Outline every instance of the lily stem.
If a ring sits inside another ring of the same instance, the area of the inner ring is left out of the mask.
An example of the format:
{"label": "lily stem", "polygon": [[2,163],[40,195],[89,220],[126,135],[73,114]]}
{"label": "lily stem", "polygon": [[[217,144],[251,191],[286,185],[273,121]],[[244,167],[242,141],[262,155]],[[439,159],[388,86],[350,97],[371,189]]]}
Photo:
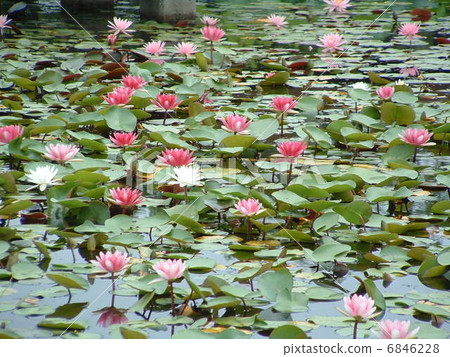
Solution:
{"label": "lily stem", "polygon": [[353,339],[357,339],[357,328],[358,322],[356,319],[355,322],[353,330]]}
{"label": "lily stem", "polygon": [[175,310],[174,295],[173,286],[173,282],[169,282],[171,297],[171,301],[172,315],[175,316]]}

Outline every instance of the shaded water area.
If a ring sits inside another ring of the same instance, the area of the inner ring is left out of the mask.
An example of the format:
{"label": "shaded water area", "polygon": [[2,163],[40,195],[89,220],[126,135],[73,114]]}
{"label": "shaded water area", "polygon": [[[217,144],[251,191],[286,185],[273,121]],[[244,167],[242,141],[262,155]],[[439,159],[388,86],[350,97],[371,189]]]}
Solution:
{"label": "shaded water area", "polygon": [[[27,9],[12,16],[23,34],[8,33],[0,47],[0,126],[18,123],[28,128],[23,142],[0,146],[3,160],[1,173],[14,172],[14,186],[5,186],[10,177],[0,176],[2,204],[12,205],[14,200],[33,202],[24,209],[3,211],[0,235],[0,320],[5,336],[32,338],[127,338],[143,335],[152,338],[198,338],[223,333],[232,338],[266,338],[281,325],[295,326],[312,338],[352,338],[353,322],[336,311],[343,308],[342,297],[351,293],[370,294],[382,315],[360,324],[358,338],[373,338],[379,319],[411,320],[413,327],[420,326],[418,338],[448,338],[450,333],[449,254],[449,106],[450,70],[448,64],[450,31],[447,1],[413,1],[393,3],[354,0],[348,14],[328,15],[319,1],[198,1],[198,18],[194,21],[172,25],[140,20],[138,1],[117,1],[114,10],[67,14],[53,1],[31,1]],[[57,166],[62,189],[24,191],[30,185],[22,175],[42,161],[43,144],[63,138],[82,147],[79,161]],[[167,188],[171,170],[159,167],[143,148],[158,153],[166,147],[191,149],[202,171],[203,186],[189,188],[190,205],[183,205],[183,191]],[[115,121],[101,98],[128,72],[143,76],[149,84],[132,99],[134,126],[129,130],[127,113]],[[190,277],[174,284],[177,307],[182,316],[171,317],[168,286],[149,283],[158,278],[151,267],[159,259],[185,259]],[[116,248],[132,256],[131,265],[117,280],[114,292],[110,278],[89,263],[100,252]],[[122,211],[108,203],[109,188],[116,184],[137,187],[147,200],[135,210]],[[208,63],[210,47],[200,36],[200,15],[219,17],[227,39],[215,45],[214,64]],[[279,161],[276,144],[287,139],[308,141],[309,147],[294,165],[291,182],[287,182],[289,164]],[[413,149],[397,137],[410,125],[433,131],[434,146],[420,148],[413,163]],[[135,34],[110,47],[106,44],[107,23],[114,15],[132,20]],[[420,36],[411,43],[397,34],[399,24],[412,21],[411,9],[430,9],[432,17],[421,24]],[[253,119],[249,134],[235,137],[221,129],[215,118],[234,113]],[[279,95],[297,97],[299,106],[285,118],[284,137],[280,137],[279,122],[269,103]],[[174,92],[185,102],[163,125],[164,114],[149,101],[159,93]],[[232,210],[237,200],[250,197],[260,199],[267,211],[252,218],[249,235],[247,221]],[[324,55],[317,46],[319,36],[338,30],[348,40],[341,54]],[[136,131],[141,137],[127,152],[112,146],[108,138],[113,130]],[[51,272],[72,273],[85,279],[89,287],[66,289],[44,275]],[[154,40],[167,41],[163,65],[146,62],[143,43]],[[174,53],[173,45],[180,41],[194,41],[203,55],[185,60]],[[390,109],[376,96],[375,89],[396,82],[395,109]],[[280,31],[263,20],[272,13],[285,16],[290,25]],[[362,81],[371,85],[370,93],[352,91],[352,84]],[[417,67],[420,73],[412,77],[401,73],[401,69]],[[263,83],[272,72],[286,80]],[[3,14],[14,2],[2,1],[0,10]],[[199,101],[206,93],[211,102]],[[17,78],[41,82],[33,84]]]}

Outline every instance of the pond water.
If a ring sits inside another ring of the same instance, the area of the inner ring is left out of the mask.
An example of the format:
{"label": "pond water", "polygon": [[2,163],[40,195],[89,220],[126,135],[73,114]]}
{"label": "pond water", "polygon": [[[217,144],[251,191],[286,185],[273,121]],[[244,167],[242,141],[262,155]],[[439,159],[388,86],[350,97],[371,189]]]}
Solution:
{"label": "pond water", "polygon": [[[448,65],[449,3],[445,1],[351,1],[353,7],[343,14],[327,14],[321,1],[198,1],[199,19],[174,25],[139,20],[138,1],[117,1],[114,11],[101,10],[94,13],[63,13],[56,2],[33,0],[25,10],[12,15],[20,33],[7,30],[0,51],[0,127],[17,123],[26,128],[24,137],[1,146],[0,197],[0,337],[61,338],[203,338],[224,335],[230,338],[266,338],[285,325],[292,327],[283,337],[306,335],[312,338],[352,338],[353,321],[336,310],[345,308],[341,298],[352,293],[367,294],[374,299],[380,315],[359,325],[358,338],[374,338],[380,319],[410,320],[421,338],[448,338],[450,333],[449,230],[449,107],[450,70]],[[183,204],[184,192],[168,184],[172,170],[156,163],[156,155],[165,148],[192,149],[202,173],[202,186],[189,188],[189,205]],[[44,191],[32,190],[24,174],[49,160],[42,157],[45,143],[71,142],[81,148],[76,161],[56,166],[60,183]],[[157,277],[151,266],[165,258],[185,260],[190,272],[174,284],[178,316],[171,317],[170,289],[147,284]],[[109,107],[101,97],[118,85],[126,72],[143,76],[148,84],[134,95],[129,107]],[[132,256],[130,264],[116,280],[114,293],[110,278],[89,262],[100,252],[115,248]],[[111,204],[109,189],[116,185],[141,189],[146,199],[136,210],[123,210]],[[213,65],[209,46],[200,36],[200,15],[219,17],[227,38],[214,46]],[[286,139],[308,141],[308,148],[294,164],[290,183],[289,163],[281,161],[275,146]],[[427,128],[433,135],[434,146],[419,147],[417,154],[397,137],[407,127]],[[136,32],[129,38],[121,36],[113,47],[106,43],[107,23],[114,16],[130,19]],[[253,119],[247,135],[233,135],[220,128],[217,118],[234,113]],[[240,198],[258,198],[267,210],[252,217],[249,235],[247,221],[232,208]],[[297,107],[284,118],[284,137],[280,136],[280,119],[269,105],[275,96],[290,96],[299,101]],[[326,55],[318,45],[321,35],[340,31],[347,41],[342,52]],[[169,117],[149,101],[160,93],[176,93],[183,102]],[[126,151],[113,146],[108,138],[115,131],[135,131],[140,139]],[[174,53],[173,45],[180,41],[195,41],[201,54],[185,60]],[[420,35],[411,42],[398,35],[399,24],[414,21],[421,22]],[[153,40],[166,41],[167,53],[157,58],[144,53],[143,44]],[[381,102],[374,91],[384,85],[396,86],[393,101]],[[264,19],[271,14],[285,16],[289,26],[277,30]],[[362,81],[372,86],[366,91],[352,89],[352,84]],[[53,272],[66,279],[60,286],[47,276]],[[408,77],[400,70],[417,67],[420,72]],[[3,14],[15,1],[2,1],[0,10]],[[430,9],[430,13],[410,14],[412,9]],[[165,60],[160,66],[147,60]],[[64,284],[72,284],[70,296]]]}

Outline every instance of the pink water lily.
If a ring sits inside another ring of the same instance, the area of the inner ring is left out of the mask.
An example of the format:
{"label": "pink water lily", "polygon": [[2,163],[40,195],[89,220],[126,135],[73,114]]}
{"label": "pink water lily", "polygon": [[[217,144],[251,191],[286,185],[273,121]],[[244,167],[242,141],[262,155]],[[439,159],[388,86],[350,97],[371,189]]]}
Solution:
{"label": "pink water lily", "polygon": [[379,97],[384,100],[386,100],[390,99],[393,95],[395,91],[395,89],[394,87],[386,86],[387,87],[382,87],[377,89],[376,92]]}
{"label": "pink water lily", "polygon": [[139,89],[146,85],[148,83],[140,76],[127,75],[122,78],[122,85],[125,87],[129,88],[134,91]]}
{"label": "pink water lily", "polygon": [[262,210],[263,206],[259,201],[258,199],[248,198],[250,199],[242,199],[238,201],[235,205],[235,207],[239,212],[241,214],[244,216],[251,216],[260,213]]}
{"label": "pink water lily", "polygon": [[134,90],[132,88],[126,87],[118,87],[114,89],[114,90],[103,97],[106,102],[111,105],[115,105],[122,106],[128,104],[131,99],[132,95],[134,94]]}
{"label": "pink water lily", "polygon": [[111,46],[115,44],[117,40],[117,35],[111,34],[110,33],[107,37],[107,41],[110,46],[111,44]]}
{"label": "pink water lily", "polygon": [[24,131],[24,128],[18,125],[8,125],[10,126],[6,126],[0,127],[0,145],[8,144],[9,143],[18,137],[22,136]]}
{"label": "pink water lily", "polygon": [[274,110],[281,112],[288,112],[288,111],[293,109],[299,103],[296,101],[291,97],[276,97],[272,99],[271,105]]}
{"label": "pink water lily", "polygon": [[432,143],[428,143],[433,134],[434,133],[429,133],[428,130],[424,129],[410,128],[408,128],[401,133],[403,134],[399,134],[400,139],[404,142],[414,146],[427,146],[431,144],[432,146]]}
{"label": "pink water lily", "polygon": [[316,46],[321,47],[325,48],[321,51],[325,53],[327,52],[331,52],[330,53],[345,49],[341,46],[347,42],[347,41],[343,39],[342,35],[341,35],[337,33],[333,33],[331,34],[327,34],[320,38],[319,39],[322,44],[321,43]]}
{"label": "pink water lily", "polygon": [[135,32],[135,30],[130,30],[129,28],[133,23],[132,21],[115,17],[114,16],[113,21],[108,21],[110,30],[115,36],[119,35],[121,33],[125,35],[126,36],[131,37],[130,31],[131,32]]}
{"label": "pink water lily", "polygon": [[203,16],[201,19],[201,21],[204,25],[209,26],[213,26],[217,25],[217,24],[220,20],[216,18],[208,16]]}
{"label": "pink water lily", "polygon": [[138,136],[136,133],[132,132],[114,132],[110,137],[111,142],[113,142],[116,146],[120,147],[124,147],[132,145],[136,140]]}
{"label": "pink water lily", "polygon": [[142,196],[142,192],[136,189],[132,189],[128,187],[124,188],[114,188],[109,191],[112,197],[111,202],[119,206],[135,206],[141,203],[145,200]]}
{"label": "pink water lily", "polygon": [[7,25],[13,20],[7,18],[9,17],[6,15],[0,15],[0,35],[3,36],[3,30],[7,28],[11,28],[12,27]]}
{"label": "pink water lily", "polygon": [[399,34],[402,35],[406,37],[411,41],[412,41],[414,37],[419,37],[418,33],[420,28],[420,25],[415,23],[404,23],[406,24],[402,24],[399,30]]}
{"label": "pink water lily", "polygon": [[164,53],[165,46],[166,42],[160,41],[152,41],[145,44],[144,47],[145,52],[150,54],[153,55],[158,56]]}
{"label": "pink water lily", "polygon": [[45,148],[46,152],[44,156],[51,160],[56,161],[60,163],[64,163],[69,161],[73,159],[80,150],[77,146],[69,144],[50,144]]}
{"label": "pink water lily", "polygon": [[285,22],[286,17],[282,16],[274,15],[276,14],[272,14],[268,16],[267,19],[269,23],[270,24],[275,26],[279,29],[280,29],[284,27],[288,24],[286,20]]}
{"label": "pink water lily", "polygon": [[187,149],[183,149],[168,149],[164,150],[158,158],[161,161],[165,164],[169,166],[177,167],[182,166],[186,166],[190,164],[194,161],[193,153]]}
{"label": "pink water lily", "polygon": [[105,253],[101,252],[99,254],[96,258],[96,260],[90,261],[95,265],[101,269],[105,271],[113,274],[118,272],[125,268],[128,263],[130,258],[128,257],[127,253],[122,253],[117,250],[113,253],[109,252],[109,251]]}
{"label": "pink water lily", "polygon": [[174,46],[177,51],[177,53],[183,55],[187,57],[195,53],[197,49],[197,47],[194,43],[190,42],[181,42]]}
{"label": "pink water lily", "polygon": [[157,272],[160,277],[166,280],[171,281],[175,280],[183,276],[186,266],[182,259],[174,260],[169,259],[167,260],[162,260],[151,267]]}
{"label": "pink water lily", "polygon": [[411,331],[410,330],[410,321],[405,321],[393,320],[395,321],[387,320],[383,320],[378,323],[381,332],[373,332],[377,337],[381,339],[407,339],[414,338],[420,328],[419,327]]}
{"label": "pink water lily", "polygon": [[220,120],[223,124],[223,128],[228,131],[232,132],[235,134],[247,134],[250,132],[246,130],[250,125],[252,121],[245,116],[235,115],[227,115],[227,116],[217,119]]}
{"label": "pink water lily", "polygon": [[374,305],[375,303],[373,299],[367,296],[354,294],[350,297],[344,297],[345,314],[349,316],[353,317],[357,319],[365,319],[371,317],[374,313],[376,309]]}
{"label": "pink water lily", "polygon": [[182,101],[178,101],[178,99],[177,95],[173,94],[159,94],[161,95],[157,95],[156,100],[151,98],[151,102],[158,107],[167,111],[170,110],[177,108]]}
{"label": "pink water lily", "polygon": [[295,158],[299,156],[305,151],[308,146],[308,143],[304,141],[284,141],[279,144],[278,143],[277,149],[280,154],[286,157],[288,157]]}
{"label": "pink water lily", "polygon": [[405,75],[408,76],[414,77],[419,75],[420,72],[418,67],[416,66],[412,66],[414,67],[407,67],[400,69],[400,73]]}
{"label": "pink water lily", "polygon": [[212,42],[217,42],[221,40],[225,34],[225,31],[218,27],[210,26],[204,26],[200,31],[204,38],[205,39]]}
{"label": "pink water lily", "polygon": [[323,0],[324,2],[328,4],[328,9],[329,13],[334,12],[345,12],[347,7],[350,7],[350,0]]}

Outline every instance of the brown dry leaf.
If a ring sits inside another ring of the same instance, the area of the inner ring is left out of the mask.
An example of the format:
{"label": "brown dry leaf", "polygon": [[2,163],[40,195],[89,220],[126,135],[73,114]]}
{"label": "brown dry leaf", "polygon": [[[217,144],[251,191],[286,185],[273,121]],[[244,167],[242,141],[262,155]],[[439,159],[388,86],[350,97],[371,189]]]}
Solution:
{"label": "brown dry leaf", "polygon": [[428,191],[423,190],[421,191],[414,192],[412,196],[416,196],[420,197],[425,196],[429,196],[431,193]]}
{"label": "brown dry leaf", "polygon": [[265,241],[248,241],[246,244],[250,246],[263,246],[272,247],[279,246],[280,244],[280,242],[276,240],[269,240]]}

